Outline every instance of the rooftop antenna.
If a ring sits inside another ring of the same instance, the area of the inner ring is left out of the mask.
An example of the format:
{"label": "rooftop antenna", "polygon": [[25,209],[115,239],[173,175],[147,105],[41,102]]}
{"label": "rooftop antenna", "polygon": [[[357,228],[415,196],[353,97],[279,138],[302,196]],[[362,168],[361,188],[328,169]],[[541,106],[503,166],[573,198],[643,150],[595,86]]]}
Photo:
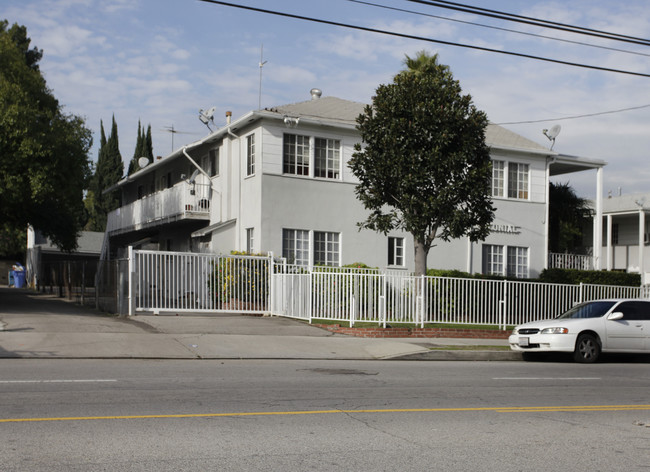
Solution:
{"label": "rooftop antenna", "polygon": [[262,88],[262,72],[263,66],[269,61],[263,61],[263,43],[261,46],[260,58],[259,67],[260,71],[259,86],[259,94],[258,109],[261,110]]}
{"label": "rooftop antenna", "polygon": [[561,130],[561,126],[559,125],[554,125],[550,130],[546,129],[541,130],[543,133],[552,143],[550,150],[552,150],[555,143],[555,139],[559,134]]}
{"label": "rooftop antenna", "polygon": [[173,153],[174,149],[174,135],[177,134],[195,134],[197,133],[192,133],[179,131],[175,129],[173,123],[171,126],[167,126],[161,129],[164,131],[171,133],[171,150]]}
{"label": "rooftop antenna", "polygon": [[214,114],[216,110],[216,107],[213,107],[206,111],[202,109],[199,110],[199,117],[200,121],[204,123],[208,128],[211,133],[213,131],[209,124],[211,121],[214,126]]}

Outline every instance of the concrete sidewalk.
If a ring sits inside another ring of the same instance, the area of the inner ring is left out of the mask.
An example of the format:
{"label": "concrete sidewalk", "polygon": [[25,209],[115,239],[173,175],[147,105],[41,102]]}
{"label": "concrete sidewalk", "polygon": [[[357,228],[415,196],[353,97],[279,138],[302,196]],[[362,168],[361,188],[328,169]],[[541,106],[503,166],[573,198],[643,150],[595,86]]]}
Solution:
{"label": "concrete sidewalk", "polygon": [[256,317],[226,314],[204,315],[138,315],[130,318],[106,315],[89,308],[79,306],[51,295],[43,295],[27,290],[0,288],[0,358],[129,358],[152,359],[359,359],[484,360],[521,360],[520,354],[502,350],[458,350],[458,346],[507,346],[507,340],[428,338],[401,338],[383,339],[359,338],[336,334],[300,321],[278,317]]}

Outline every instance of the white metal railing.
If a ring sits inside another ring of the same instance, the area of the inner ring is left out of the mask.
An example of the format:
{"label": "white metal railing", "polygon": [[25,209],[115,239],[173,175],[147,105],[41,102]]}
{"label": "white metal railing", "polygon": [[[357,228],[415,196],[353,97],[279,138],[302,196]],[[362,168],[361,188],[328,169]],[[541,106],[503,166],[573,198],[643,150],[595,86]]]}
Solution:
{"label": "white metal railing", "polygon": [[325,267],[308,268],[276,262],[273,257],[184,253],[136,250],[129,250],[129,314],[139,311],[168,312],[212,312],[267,313],[312,321],[316,319],[336,320],[353,325],[358,322],[371,322],[385,325],[403,323],[415,324],[444,323],[506,326],[557,316],[578,302],[602,298],[636,298],[650,296],[650,288],[594,285],[569,285],[519,281],[487,280],[444,277],[418,277],[398,272],[384,272],[373,269],[352,269]]}
{"label": "white metal railing", "polygon": [[139,311],[168,312],[234,312],[263,313],[268,312],[270,288],[270,273],[272,266],[272,256],[265,257],[168,252],[158,251],[130,250],[130,277],[129,314]]}
{"label": "white metal railing", "polygon": [[168,189],[162,190],[146,196],[136,201],[121,207],[108,214],[107,233],[120,230],[138,228],[150,223],[160,220],[164,221],[170,218],[181,216],[204,217],[209,219],[211,188],[209,184],[192,184],[185,182],[181,182]]}
{"label": "white metal railing", "polygon": [[273,276],[274,292],[270,309],[273,314],[310,320],[323,319],[345,322],[351,325],[364,321],[382,324],[406,323],[423,325],[428,323],[478,324],[506,326],[557,316],[577,303],[600,298],[640,298],[643,294],[641,288],[582,284],[571,285],[495,280],[468,279],[444,277],[419,277],[368,271],[359,273],[349,270],[319,268],[313,271],[302,269],[275,271]]}
{"label": "white metal railing", "polygon": [[566,269],[589,270],[593,270],[593,257],[589,255],[582,255],[563,253],[549,253],[548,268]]}

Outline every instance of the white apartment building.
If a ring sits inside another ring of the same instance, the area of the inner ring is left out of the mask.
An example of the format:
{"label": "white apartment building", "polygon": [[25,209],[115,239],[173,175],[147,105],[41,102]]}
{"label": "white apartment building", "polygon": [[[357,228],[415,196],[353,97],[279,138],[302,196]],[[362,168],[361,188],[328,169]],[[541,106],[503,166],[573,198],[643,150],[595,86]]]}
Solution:
{"label": "white apartment building", "polygon": [[[311,100],[250,112],[235,121],[227,115],[227,124],[200,140],[174,151],[119,182],[113,189],[121,191],[123,205],[109,216],[103,254],[117,257],[129,246],[162,250],[225,253],[233,250],[254,253],[272,252],[292,263],[307,265],[323,264],[335,266],[361,262],[373,267],[413,270],[413,240],[409,234],[397,231],[385,235],[367,230],[359,231],[357,224],[368,215],[354,193],[356,180],[346,164],[351,157],[355,143],[360,141],[355,119],[363,110],[364,104],[331,97],[321,97],[320,91],[313,89]],[[484,241],[472,243],[466,238],[447,243],[440,241],[429,252],[428,267],[535,278],[548,264],[548,182],[552,175],[595,169],[597,195],[601,195],[603,161],[563,155],[496,125],[489,124],[486,137],[493,162],[492,196],[496,210],[492,232]],[[600,226],[593,234],[602,234]]]}

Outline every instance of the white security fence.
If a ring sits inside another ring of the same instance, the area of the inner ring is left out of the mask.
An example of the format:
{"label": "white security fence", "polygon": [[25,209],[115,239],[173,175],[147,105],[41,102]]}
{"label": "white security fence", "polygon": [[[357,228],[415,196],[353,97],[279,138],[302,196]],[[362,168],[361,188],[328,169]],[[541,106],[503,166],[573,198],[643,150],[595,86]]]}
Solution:
{"label": "white security fence", "polygon": [[205,254],[136,250],[129,250],[129,271],[130,275],[129,294],[129,314],[139,311],[164,312],[233,312],[264,313],[268,312],[269,281],[272,268],[272,257],[239,256],[235,255],[224,256]]}
{"label": "white security fence", "polygon": [[384,325],[402,323],[418,324],[437,323],[479,324],[505,326],[556,316],[577,303],[593,299],[618,297],[637,298],[650,295],[648,288],[593,285],[568,285],[513,281],[411,276],[402,272],[324,267],[308,268],[277,261],[272,257],[241,256],[130,250],[129,314],[139,311],[165,312],[227,312],[268,313],[311,321],[315,319],[337,320],[353,325],[357,322],[371,322]]}

